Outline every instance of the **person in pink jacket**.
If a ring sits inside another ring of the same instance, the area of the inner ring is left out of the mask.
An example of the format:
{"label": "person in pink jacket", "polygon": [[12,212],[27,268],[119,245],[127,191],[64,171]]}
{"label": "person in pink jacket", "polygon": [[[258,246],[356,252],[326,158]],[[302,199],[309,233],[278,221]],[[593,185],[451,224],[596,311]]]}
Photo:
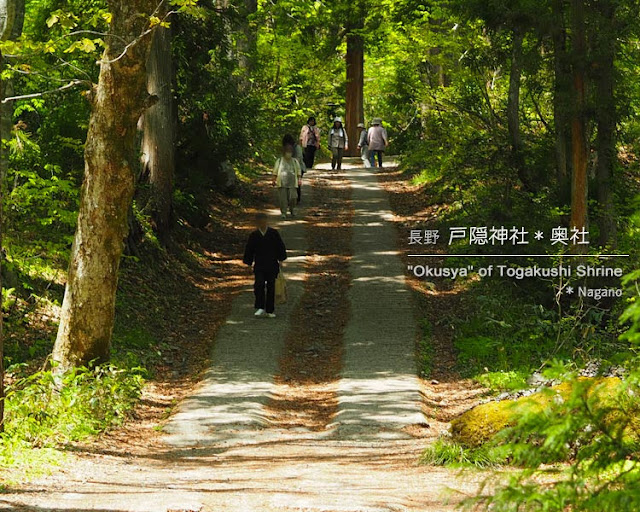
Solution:
{"label": "person in pink jacket", "polygon": [[316,124],[316,119],[311,115],[306,123],[302,128],[300,136],[300,144],[303,151],[303,155],[305,167],[309,170],[313,168],[316,151],[320,148],[320,131]]}

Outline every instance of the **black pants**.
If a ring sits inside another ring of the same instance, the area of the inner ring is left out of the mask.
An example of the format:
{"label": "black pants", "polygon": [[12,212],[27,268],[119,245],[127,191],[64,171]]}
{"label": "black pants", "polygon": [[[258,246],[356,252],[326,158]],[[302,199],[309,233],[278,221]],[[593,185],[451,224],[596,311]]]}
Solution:
{"label": "black pants", "polygon": [[255,296],[255,309],[264,309],[268,313],[273,313],[275,310],[275,283],[278,273],[271,271],[260,271],[256,270],[255,273],[254,292]]}
{"label": "black pants", "polygon": [[305,148],[303,155],[303,160],[307,169],[310,170],[314,167],[315,154],[317,150],[316,146],[310,145]]}
{"label": "black pants", "polygon": [[381,169],[383,166],[383,157],[384,151],[380,150],[369,150],[371,162],[372,167],[375,167],[375,160],[377,155],[379,165],[378,165]]}
{"label": "black pants", "polygon": [[344,154],[344,148],[332,148],[332,169],[336,169],[341,170],[342,166],[342,162]]}

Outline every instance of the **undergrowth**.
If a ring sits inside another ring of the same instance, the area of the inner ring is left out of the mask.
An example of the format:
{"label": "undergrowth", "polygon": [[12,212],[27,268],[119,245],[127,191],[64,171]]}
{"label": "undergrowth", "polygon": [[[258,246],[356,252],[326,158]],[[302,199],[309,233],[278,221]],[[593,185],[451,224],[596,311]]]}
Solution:
{"label": "undergrowth", "polygon": [[[139,398],[144,380],[144,372],[141,368],[119,369],[112,365],[90,367],[77,367],[62,375],[58,375],[52,370],[39,371],[17,379],[7,389],[4,431],[0,436],[0,468],[18,468],[30,476],[41,471],[48,465],[58,463],[63,459],[58,449],[70,443],[82,440],[110,429],[122,423]],[[21,368],[9,368],[9,373],[15,375]]]}

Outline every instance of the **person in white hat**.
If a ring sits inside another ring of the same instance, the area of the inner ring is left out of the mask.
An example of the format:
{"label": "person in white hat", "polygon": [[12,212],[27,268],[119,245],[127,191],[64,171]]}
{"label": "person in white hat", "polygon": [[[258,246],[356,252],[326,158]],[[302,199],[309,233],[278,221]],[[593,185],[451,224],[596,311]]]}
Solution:
{"label": "person in white hat", "polygon": [[371,165],[375,168],[375,160],[377,155],[378,160],[378,164],[381,169],[383,166],[383,155],[388,145],[388,136],[386,131],[382,125],[382,118],[374,118],[372,122],[373,126],[369,128],[368,137],[369,152],[371,160]]}
{"label": "person in white hat", "polygon": [[347,133],[343,126],[342,119],[343,118],[337,117],[334,120],[333,126],[329,134],[329,148],[332,153],[332,169],[341,169],[343,156],[345,151],[349,149]]}
{"label": "person in white hat", "polygon": [[364,123],[359,123],[358,128],[360,129],[359,136],[358,148],[361,153],[361,158],[364,164],[365,168],[371,167],[368,148],[368,133],[366,127]]}

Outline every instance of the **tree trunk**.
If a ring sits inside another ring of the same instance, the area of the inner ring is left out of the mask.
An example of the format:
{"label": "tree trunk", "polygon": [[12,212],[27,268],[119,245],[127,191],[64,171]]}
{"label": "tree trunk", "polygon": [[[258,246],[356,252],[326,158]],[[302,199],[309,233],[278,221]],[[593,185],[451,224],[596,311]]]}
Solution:
{"label": "tree trunk", "polygon": [[530,179],[525,167],[522,149],[522,141],[521,137],[519,112],[522,69],[522,58],[523,50],[524,30],[517,26],[513,31],[512,51],[511,60],[507,110],[507,117],[511,148],[511,153],[513,165],[521,181],[527,189],[531,188]]}
{"label": "tree trunk", "polygon": [[[6,140],[4,127],[7,116],[5,105],[1,101],[6,97],[5,92],[5,81],[0,78],[0,133],[2,133],[0,144],[0,222],[0,433],[4,432],[5,387],[4,382],[5,375],[4,366],[4,313],[1,306],[2,290],[2,272],[4,260],[3,242],[4,226],[4,216],[5,184],[8,159],[6,154],[5,143]],[[4,58],[0,53],[0,74],[4,67]]]}
{"label": "tree trunk", "polygon": [[361,34],[348,34],[347,39],[346,70],[347,77],[346,110],[346,128],[350,143],[349,150],[346,155],[353,156],[357,154],[358,131],[357,124],[364,121],[364,42]]}
{"label": "tree trunk", "polygon": [[569,113],[567,107],[570,98],[571,82],[571,71],[568,63],[566,43],[566,32],[564,24],[564,15],[563,0],[553,0],[553,6],[554,18],[558,21],[552,32],[554,51],[554,118],[555,142],[556,178],[560,199],[568,203],[569,199],[571,169],[569,160],[570,144],[570,128]]}
{"label": "tree trunk", "polygon": [[173,93],[174,71],[171,48],[171,28],[159,28],[155,32],[147,65],[147,86],[149,94],[158,98],[157,102],[143,114],[143,135],[141,147],[143,175],[148,177],[150,185],[150,194],[148,206],[155,230],[161,240],[165,239],[171,225],[173,186],[175,167],[175,148],[177,113]]}
{"label": "tree trunk", "polygon": [[[430,81],[432,86],[436,85],[442,87],[448,87],[451,83],[443,65],[439,63],[435,64],[431,61],[431,67],[432,71],[431,75],[432,79]],[[430,17],[429,19],[430,31],[439,35],[439,36],[446,32],[443,29],[443,20],[438,18]],[[429,56],[437,58],[441,61],[439,57],[442,52],[441,47],[433,47],[428,50]]]}
{"label": "tree trunk", "polygon": [[588,227],[588,192],[587,159],[588,152],[586,133],[585,91],[586,85],[585,81],[586,37],[585,27],[584,0],[572,0],[572,26],[573,62],[573,87],[572,138],[572,150],[571,227],[582,229]]}
{"label": "tree trunk", "polygon": [[[3,243],[4,221],[5,184],[8,168],[8,152],[6,146],[11,131],[13,111],[13,102],[1,103],[5,98],[11,95],[12,88],[10,82],[0,79],[0,300],[2,288],[2,273],[4,257]],[[25,0],[0,0],[0,40],[17,39],[22,32],[25,9]],[[4,334],[3,330],[4,320],[0,301],[0,433],[4,431],[5,388],[4,383],[5,374],[4,367]],[[0,74],[4,68],[4,57],[0,53]]]}
{"label": "tree trunk", "polygon": [[598,156],[596,172],[598,189],[597,194],[599,206],[598,216],[599,234],[599,243],[603,246],[615,241],[616,235],[616,217],[614,201],[613,184],[616,161],[616,129],[617,119],[614,92],[614,65],[616,49],[616,39],[614,28],[615,9],[608,0],[604,0],[599,3],[601,22],[596,39],[596,46],[595,50],[597,69],[597,103],[596,108],[597,130],[596,148]]}
{"label": "tree trunk", "polygon": [[0,0],[0,39],[4,41],[12,39],[17,39],[21,35],[23,27],[25,11],[25,0]]}
{"label": "tree trunk", "polygon": [[245,85],[250,84],[249,78],[249,74],[252,70],[257,41],[257,34],[252,18],[258,10],[258,4],[257,0],[244,0],[240,9],[240,24],[237,42],[238,64],[241,69],[244,70],[244,77]]}
{"label": "tree trunk", "polygon": [[109,4],[112,20],[100,68],[99,81],[92,98],[92,111],[85,150],[85,173],[75,238],[72,251],[59,329],[53,353],[59,371],[94,360],[101,361],[108,359],[114,318],[115,302],[119,265],[127,229],[127,216],[135,187],[136,127],[141,115],[150,102],[146,87],[146,64],[151,36],[143,34],[149,26],[149,19],[157,5],[157,0],[135,0],[119,1],[111,0]]}

